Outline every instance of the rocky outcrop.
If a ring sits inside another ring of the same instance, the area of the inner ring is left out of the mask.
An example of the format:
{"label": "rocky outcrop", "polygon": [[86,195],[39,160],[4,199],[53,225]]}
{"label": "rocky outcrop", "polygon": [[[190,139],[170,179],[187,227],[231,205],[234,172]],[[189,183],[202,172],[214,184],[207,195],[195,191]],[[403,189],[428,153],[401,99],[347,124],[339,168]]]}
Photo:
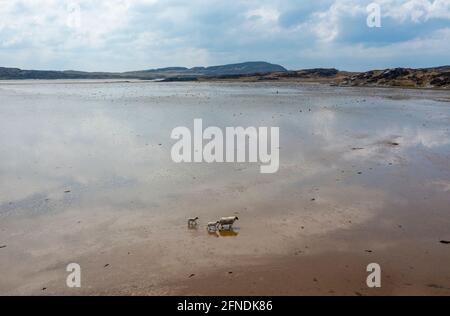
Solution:
{"label": "rocky outcrop", "polygon": [[376,70],[360,73],[344,78],[340,83],[341,85],[358,86],[383,86],[402,87],[425,88],[450,88],[450,69],[449,65],[444,67],[416,69],[406,68],[397,68],[382,70]]}
{"label": "rocky outcrop", "polygon": [[335,77],[337,76],[339,72],[338,70],[333,68],[329,69],[325,68],[316,68],[312,69],[308,69],[296,71],[290,71],[283,74],[280,74],[280,77],[297,78],[311,79],[318,78],[330,78]]}

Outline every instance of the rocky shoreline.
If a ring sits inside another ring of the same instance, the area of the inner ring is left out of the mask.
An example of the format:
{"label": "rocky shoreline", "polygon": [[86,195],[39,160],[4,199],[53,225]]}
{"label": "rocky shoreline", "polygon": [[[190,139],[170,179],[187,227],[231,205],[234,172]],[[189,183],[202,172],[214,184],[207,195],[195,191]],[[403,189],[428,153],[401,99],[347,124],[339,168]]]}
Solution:
{"label": "rocky shoreline", "polygon": [[[227,80],[256,81],[282,81],[305,82],[326,83],[335,86],[355,86],[386,87],[417,88],[450,89],[450,65],[441,67],[420,69],[402,68],[397,68],[381,70],[373,70],[362,73],[341,71],[334,69],[320,68],[264,74],[233,76],[228,76],[201,78],[190,78],[195,81]],[[181,81],[183,78],[170,78],[169,81]]]}

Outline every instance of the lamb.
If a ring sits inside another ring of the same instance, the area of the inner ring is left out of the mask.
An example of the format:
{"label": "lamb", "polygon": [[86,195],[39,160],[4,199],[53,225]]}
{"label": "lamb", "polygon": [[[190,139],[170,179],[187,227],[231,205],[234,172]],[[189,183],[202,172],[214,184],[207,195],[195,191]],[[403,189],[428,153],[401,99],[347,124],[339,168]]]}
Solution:
{"label": "lamb", "polygon": [[199,218],[200,217],[196,217],[194,218],[189,218],[188,221],[188,226],[190,227],[194,227],[198,225],[198,222],[197,222]]}
{"label": "lamb", "polygon": [[240,219],[236,216],[232,217],[224,217],[219,220],[219,224],[221,229],[225,226],[228,226],[228,229],[231,230],[233,225],[236,220],[238,220]]}
{"label": "lamb", "polygon": [[218,221],[216,222],[209,222],[207,225],[207,230],[209,231],[213,231],[217,230],[217,228],[220,222]]}

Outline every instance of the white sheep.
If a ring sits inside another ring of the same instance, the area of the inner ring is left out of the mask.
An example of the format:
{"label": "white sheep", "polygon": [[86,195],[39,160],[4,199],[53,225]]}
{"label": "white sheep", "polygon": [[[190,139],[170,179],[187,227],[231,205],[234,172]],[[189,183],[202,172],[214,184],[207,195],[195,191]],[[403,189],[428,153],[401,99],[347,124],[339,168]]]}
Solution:
{"label": "white sheep", "polygon": [[215,222],[209,222],[207,225],[207,230],[210,231],[216,231],[219,224],[219,221]]}
{"label": "white sheep", "polygon": [[221,229],[223,229],[224,226],[228,226],[228,229],[231,230],[233,225],[236,220],[238,220],[240,219],[236,216],[232,217],[224,217],[219,220],[219,224]]}
{"label": "white sheep", "polygon": [[188,226],[190,227],[194,227],[198,225],[198,222],[197,222],[199,218],[200,217],[196,217],[194,218],[189,218],[188,221]]}

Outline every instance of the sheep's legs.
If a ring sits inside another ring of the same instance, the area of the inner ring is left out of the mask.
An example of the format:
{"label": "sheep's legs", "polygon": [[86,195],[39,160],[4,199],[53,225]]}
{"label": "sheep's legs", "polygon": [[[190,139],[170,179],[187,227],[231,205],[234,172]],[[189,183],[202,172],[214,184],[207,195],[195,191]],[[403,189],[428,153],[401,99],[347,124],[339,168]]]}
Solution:
{"label": "sheep's legs", "polygon": [[222,225],[222,223],[219,228],[219,230],[232,230],[232,228],[233,228],[231,224],[226,225]]}

